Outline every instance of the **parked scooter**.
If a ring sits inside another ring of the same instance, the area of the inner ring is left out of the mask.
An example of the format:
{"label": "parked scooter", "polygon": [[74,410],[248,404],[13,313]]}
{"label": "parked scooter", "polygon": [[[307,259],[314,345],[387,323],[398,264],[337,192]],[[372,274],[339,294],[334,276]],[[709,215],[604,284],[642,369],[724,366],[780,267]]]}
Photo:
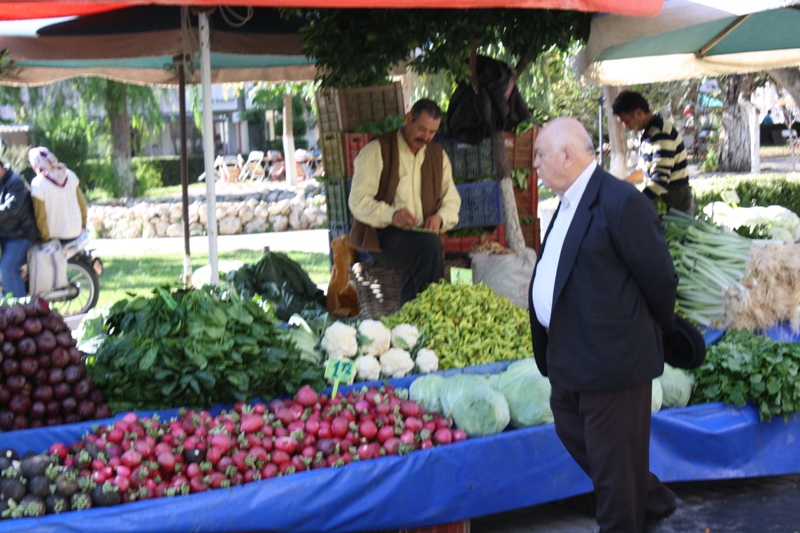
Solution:
{"label": "parked scooter", "polygon": [[[101,258],[95,258],[87,248],[90,239],[88,231],[84,230],[78,238],[62,243],[62,249],[67,259],[67,285],[38,295],[37,296],[49,302],[52,309],[58,310],[63,317],[86,313],[96,305],[99,297],[99,276],[104,272],[103,264]],[[27,288],[29,283],[28,269],[27,263],[19,270]]]}

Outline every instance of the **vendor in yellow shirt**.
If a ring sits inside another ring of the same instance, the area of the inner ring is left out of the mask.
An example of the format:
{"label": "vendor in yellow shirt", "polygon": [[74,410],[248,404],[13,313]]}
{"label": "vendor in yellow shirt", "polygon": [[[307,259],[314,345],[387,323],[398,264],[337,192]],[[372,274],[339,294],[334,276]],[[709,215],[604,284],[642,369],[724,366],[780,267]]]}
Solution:
{"label": "vendor in yellow shirt", "polygon": [[364,147],[354,161],[354,172],[348,204],[355,220],[348,237],[348,243],[357,250],[367,251],[383,265],[403,271],[401,295],[401,304],[411,300],[429,284],[442,278],[444,274],[441,234],[457,225],[461,200],[453,180],[450,161],[440,144],[431,141],[439,128],[442,115],[440,108],[432,101],[423,99],[415,103],[405,118],[405,125],[398,130],[382,134]]}

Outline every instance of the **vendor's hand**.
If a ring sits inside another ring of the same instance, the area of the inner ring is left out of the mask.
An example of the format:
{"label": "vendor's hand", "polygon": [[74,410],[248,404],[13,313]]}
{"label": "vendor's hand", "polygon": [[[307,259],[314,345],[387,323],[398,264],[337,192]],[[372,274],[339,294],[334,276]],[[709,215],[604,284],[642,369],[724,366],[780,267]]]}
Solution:
{"label": "vendor's hand", "polygon": [[424,229],[433,231],[438,234],[441,230],[442,225],[443,221],[441,215],[435,214],[430,216],[425,220],[424,225]]}
{"label": "vendor's hand", "polygon": [[394,213],[392,219],[392,224],[397,227],[405,229],[418,226],[418,222],[414,216],[406,208],[402,208]]}

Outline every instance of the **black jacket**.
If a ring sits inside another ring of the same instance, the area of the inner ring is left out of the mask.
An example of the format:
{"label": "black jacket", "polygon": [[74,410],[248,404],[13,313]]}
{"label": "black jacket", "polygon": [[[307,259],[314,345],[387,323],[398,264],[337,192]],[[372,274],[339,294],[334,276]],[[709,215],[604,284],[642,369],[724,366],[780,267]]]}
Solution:
{"label": "black jacket", "polygon": [[0,181],[0,239],[13,239],[24,238],[35,241],[40,237],[36,225],[29,183],[25,179],[15,173],[9,167]]}
{"label": "black jacket", "polygon": [[[529,304],[535,358],[540,370],[562,389],[573,391],[597,391],[618,390],[637,386],[661,375],[664,367],[662,330],[669,330],[674,313],[677,279],[656,211],[651,202],[634,187],[598,168],[590,178],[565,238],[556,276],[549,332],[538,322],[532,300]],[[548,229],[538,257],[547,247]]]}

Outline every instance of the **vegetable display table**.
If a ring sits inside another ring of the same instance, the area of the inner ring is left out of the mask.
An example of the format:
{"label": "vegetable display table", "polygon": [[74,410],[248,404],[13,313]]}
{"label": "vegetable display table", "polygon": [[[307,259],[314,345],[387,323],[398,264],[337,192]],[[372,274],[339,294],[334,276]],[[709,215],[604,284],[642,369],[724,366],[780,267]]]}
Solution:
{"label": "vegetable display table", "polygon": [[[210,532],[260,531],[310,533],[394,530],[454,522],[565,498],[591,491],[591,481],[570,458],[550,425],[506,431],[500,434],[411,453],[354,463],[338,468],[326,468],[193,495],[143,501],[106,508],[0,522],[0,530],[53,533],[85,531],[87,522],[100,531],[153,533],[181,531]],[[785,422],[781,417],[762,424],[755,408],[749,405],[741,409],[716,403],[662,411],[653,416],[651,438],[651,469],[664,481],[704,480],[800,473],[800,457],[796,443],[800,436],[800,421],[796,416]],[[57,440],[70,443],[79,439],[93,424],[87,423],[64,426],[0,433],[0,447],[41,451]],[[407,386],[413,378],[395,381],[397,386]],[[161,417],[173,416],[178,410],[158,412]],[[484,373],[487,368],[463,370]]]}

